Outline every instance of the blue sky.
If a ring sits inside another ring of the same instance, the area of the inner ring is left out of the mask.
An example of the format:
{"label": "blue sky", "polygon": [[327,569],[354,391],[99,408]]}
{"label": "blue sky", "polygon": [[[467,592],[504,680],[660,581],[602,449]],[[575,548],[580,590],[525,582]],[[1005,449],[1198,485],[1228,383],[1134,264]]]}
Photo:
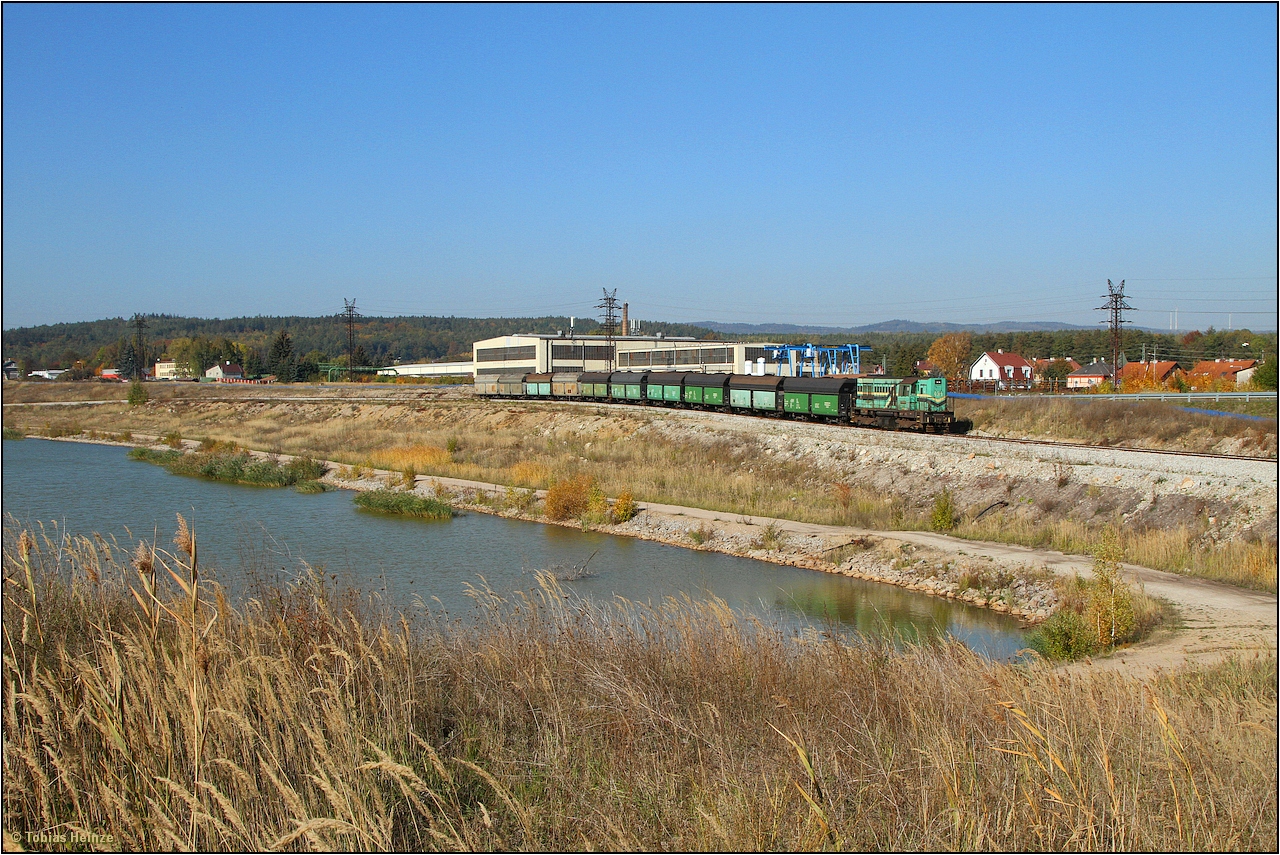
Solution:
{"label": "blue sky", "polygon": [[159,312],[207,316],[334,313],[352,296],[364,314],[593,315],[603,286],[629,302],[633,318],[854,325],[895,318],[929,321],[1051,320],[1096,324],[1107,278],[1127,281],[1136,324],[1164,329],[1175,307],[1182,328],[1228,325],[1275,329],[1277,249],[1277,13],[1275,5],[805,5],[801,6],[5,5],[3,9],[3,327]]}

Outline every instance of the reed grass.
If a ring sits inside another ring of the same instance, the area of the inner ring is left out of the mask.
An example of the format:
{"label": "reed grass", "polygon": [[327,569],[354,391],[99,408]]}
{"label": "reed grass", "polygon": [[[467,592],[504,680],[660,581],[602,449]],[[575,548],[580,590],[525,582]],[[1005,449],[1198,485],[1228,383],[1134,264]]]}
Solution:
{"label": "reed grass", "polygon": [[438,520],[451,518],[454,514],[453,508],[447,503],[436,499],[418,496],[412,493],[387,489],[357,493],[354,503],[363,510],[379,513]]}
{"label": "reed grass", "polygon": [[1071,677],[1042,668],[990,664],[953,642],[905,647],[811,635],[796,639],[743,619],[718,602],[594,605],[575,599],[548,577],[522,595],[475,589],[476,622],[384,613],[354,592],[334,590],[317,574],[234,605],[198,571],[194,532],[170,553],[152,543],[126,549],[87,537],[46,537],[8,527],[4,537],[3,830],[76,829],[110,834],[122,849],[669,850],[1276,850],[1277,839],[1275,656],[1241,659],[1144,683],[1110,672]]}
{"label": "reed grass", "polygon": [[163,466],[174,474],[195,477],[202,477],[217,481],[257,486],[284,487],[306,482],[314,482],[324,474],[325,464],[310,458],[298,457],[286,462],[257,458],[246,451],[216,451],[185,453],[175,450],[158,450],[139,446],[129,452],[131,459]]}

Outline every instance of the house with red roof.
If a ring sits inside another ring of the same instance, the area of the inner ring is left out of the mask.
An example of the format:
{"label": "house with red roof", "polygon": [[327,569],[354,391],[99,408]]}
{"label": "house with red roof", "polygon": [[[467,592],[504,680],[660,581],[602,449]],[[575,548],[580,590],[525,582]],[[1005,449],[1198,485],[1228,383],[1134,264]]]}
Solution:
{"label": "house with red roof", "polygon": [[238,380],[243,378],[243,370],[240,366],[229,361],[221,361],[205,371],[205,377],[216,382],[233,379]]}
{"label": "house with red roof", "polygon": [[980,385],[991,385],[994,389],[1030,388],[1033,382],[1034,366],[1021,356],[1001,350],[993,352],[985,352],[974,362],[969,371],[969,378],[972,383]]}
{"label": "house with red roof", "polygon": [[1164,384],[1175,377],[1180,370],[1177,362],[1171,361],[1138,361],[1126,363],[1119,371],[1118,376],[1123,388],[1132,385],[1159,386]]}
{"label": "house with red roof", "polygon": [[1212,385],[1215,381],[1233,383],[1239,385],[1247,383],[1252,377],[1257,365],[1257,360],[1251,359],[1217,359],[1210,361],[1199,361],[1188,375],[1189,380]]}
{"label": "house with red roof", "polygon": [[1071,373],[1080,369],[1080,364],[1070,357],[1054,357],[1050,358],[1037,358],[1033,360],[1033,379],[1036,384],[1047,383],[1050,377],[1064,378]]}

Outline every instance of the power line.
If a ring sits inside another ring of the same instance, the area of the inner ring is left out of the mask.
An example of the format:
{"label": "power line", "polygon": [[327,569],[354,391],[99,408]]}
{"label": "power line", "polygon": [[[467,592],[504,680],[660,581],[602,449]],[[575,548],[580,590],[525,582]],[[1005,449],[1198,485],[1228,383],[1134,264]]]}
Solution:
{"label": "power line", "polygon": [[602,301],[595,306],[603,311],[602,324],[606,339],[609,368],[612,372],[614,357],[614,337],[617,327],[617,317],[616,313],[618,302],[616,296],[617,288],[612,291],[604,288]]}
{"label": "power line", "polygon": [[1123,319],[1123,311],[1133,309],[1125,300],[1124,289],[1126,284],[1123,279],[1117,288],[1108,278],[1108,294],[1103,296],[1108,302],[1098,309],[1109,312],[1112,347],[1112,354],[1111,369],[1113,384],[1118,390],[1118,381],[1119,361],[1121,350],[1121,336],[1122,324],[1128,322]]}
{"label": "power line", "polygon": [[349,301],[344,298],[344,311],[339,317],[346,325],[348,362],[347,380],[351,380],[353,374],[355,345],[355,322],[360,315],[356,308],[356,302],[354,298]]}

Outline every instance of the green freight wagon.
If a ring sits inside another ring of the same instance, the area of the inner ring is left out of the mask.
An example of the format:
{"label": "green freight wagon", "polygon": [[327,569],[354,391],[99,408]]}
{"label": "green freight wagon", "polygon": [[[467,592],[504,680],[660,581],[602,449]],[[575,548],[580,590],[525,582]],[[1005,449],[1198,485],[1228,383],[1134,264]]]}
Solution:
{"label": "green freight wagon", "polygon": [[556,373],[552,375],[551,386],[551,394],[555,397],[577,397],[579,393],[578,373]]}
{"label": "green freight wagon", "polygon": [[642,390],[647,372],[615,372],[610,375],[609,384],[609,394],[611,398],[637,401],[642,400]]}
{"label": "green freight wagon", "polygon": [[608,388],[610,375],[608,372],[585,372],[578,375],[578,382],[579,394],[585,398],[594,398],[605,399],[609,397],[609,392]]}
{"label": "green freight wagon", "polygon": [[728,385],[730,406],[736,409],[749,409],[758,411],[779,412],[782,408],[780,389],[783,378],[773,375],[756,376],[733,374]]}
{"label": "green freight wagon", "polygon": [[551,394],[551,384],[553,375],[549,373],[543,374],[530,374],[526,375],[524,381],[525,395],[529,396],[544,397],[549,397]]}
{"label": "green freight wagon", "polygon": [[783,380],[784,412],[798,416],[812,416],[831,419],[846,420],[850,412],[857,385],[856,378],[837,378],[789,377]]}
{"label": "green freight wagon", "polygon": [[681,393],[686,374],[682,372],[649,372],[645,389],[645,400],[651,403],[660,403],[673,404],[678,403],[682,400]]}
{"label": "green freight wagon", "polygon": [[687,373],[684,380],[683,399],[686,403],[699,404],[706,406],[724,406],[727,402],[727,386],[731,375],[724,373]]}

